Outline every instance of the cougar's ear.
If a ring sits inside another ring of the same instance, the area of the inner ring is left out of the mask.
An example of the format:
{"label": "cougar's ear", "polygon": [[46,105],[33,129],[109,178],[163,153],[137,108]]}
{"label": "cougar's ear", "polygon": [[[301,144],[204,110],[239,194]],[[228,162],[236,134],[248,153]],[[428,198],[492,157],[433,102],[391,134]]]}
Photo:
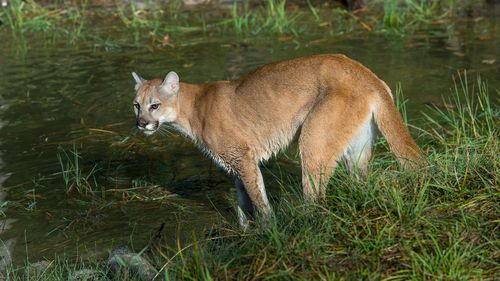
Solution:
{"label": "cougar's ear", "polygon": [[167,75],[162,83],[160,87],[160,92],[168,98],[169,97],[176,95],[178,95],[179,89],[179,77],[176,72],[170,71]]}
{"label": "cougar's ear", "polygon": [[138,75],[134,72],[132,72],[132,75],[136,83],[135,87],[135,91],[136,90],[143,84],[145,80]]}

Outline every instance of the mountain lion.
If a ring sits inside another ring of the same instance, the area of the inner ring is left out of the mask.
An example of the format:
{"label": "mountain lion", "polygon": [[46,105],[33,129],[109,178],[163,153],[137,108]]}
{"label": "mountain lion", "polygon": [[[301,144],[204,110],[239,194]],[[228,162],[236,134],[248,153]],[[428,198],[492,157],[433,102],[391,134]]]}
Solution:
{"label": "mountain lion", "polygon": [[164,122],[190,139],[219,165],[235,177],[238,202],[238,212],[240,223],[243,227],[247,225],[247,219],[254,218],[255,210],[265,217],[271,216],[272,211],[268,201],[259,164],[284,148],[298,135],[302,170],[302,183],[305,196],[311,200],[324,196],[328,180],[340,160],[344,160],[350,172],[366,173],[377,129],[381,131],[393,152],[404,167],[414,167],[422,161],[421,151],[411,136],[393,102],[393,98],[389,87],[373,73],[361,64],[343,55],[316,55],[268,64],[241,78],[229,81],[218,81],[201,84],[180,83],[178,74],[170,71],[164,80],[145,80],[133,72],[136,94],[134,101],[137,127],[147,135],[154,134]]}

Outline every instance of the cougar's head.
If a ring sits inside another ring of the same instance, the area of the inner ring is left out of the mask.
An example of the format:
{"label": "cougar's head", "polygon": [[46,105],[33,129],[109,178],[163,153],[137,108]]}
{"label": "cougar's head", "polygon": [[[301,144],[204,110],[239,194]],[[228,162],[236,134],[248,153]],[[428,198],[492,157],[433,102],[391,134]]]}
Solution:
{"label": "cougar's head", "polygon": [[142,78],[133,71],[132,75],[136,83],[135,87],[136,95],[133,104],[136,117],[136,124],[139,130],[143,131],[145,134],[150,135],[157,131],[160,127],[162,123],[166,123],[175,121],[177,117],[179,88],[179,76],[174,72],[169,72],[163,81],[157,79],[155,80],[146,80]]}

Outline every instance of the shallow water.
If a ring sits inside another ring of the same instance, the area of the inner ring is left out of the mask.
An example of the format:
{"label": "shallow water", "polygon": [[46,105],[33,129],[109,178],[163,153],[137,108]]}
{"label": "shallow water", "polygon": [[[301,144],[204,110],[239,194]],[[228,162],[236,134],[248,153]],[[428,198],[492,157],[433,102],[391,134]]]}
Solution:
{"label": "shallow water", "polygon": [[[325,53],[343,53],[369,67],[394,90],[399,82],[408,101],[409,116],[417,123],[428,103],[440,104],[443,96],[449,95],[457,70],[466,69],[472,81],[478,73],[487,80],[491,89],[498,89],[500,73],[498,48],[500,41],[498,20],[484,19],[480,21],[466,21],[420,34],[399,38],[360,34],[325,38],[320,34],[310,34],[283,43],[275,37],[262,37],[249,39],[219,38],[190,38],[192,43],[173,48],[117,48],[107,51],[102,48],[69,46],[63,42],[42,43],[45,38],[31,37],[26,39],[24,49],[6,31],[1,35],[0,74],[0,183],[9,202],[3,220],[10,220],[9,226],[0,231],[0,238],[4,241],[15,237],[14,262],[24,263],[27,253],[30,261],[53,258],[55,254],[65,254],[69,257],[105,256],[112,248],[125,244],[141,250],[164,223],[163,232],[172,242],[179,236],[186,240],[193,230],[200,232],[222,218],[234,220],[231,202],[233,198],[232,180],[221,173],[188,141],[176,135],[145,137],[137,133],[132,107],[133,81],[130,72],[135,71],[145,78],[161,78],[170,70],[178,71],[182,81],[195,83],[239,77],[265,63],[307,55]],[[80,163],[84,173],[97,166],[96,178],[99,184],[93,196],[66,191],[57,156],[72,149],[74,143],[81,155]],[[275,197],[280,193],[276,177],[299,182],[298,165],[282,156],[278,161],[267,164],[265,179]]]}

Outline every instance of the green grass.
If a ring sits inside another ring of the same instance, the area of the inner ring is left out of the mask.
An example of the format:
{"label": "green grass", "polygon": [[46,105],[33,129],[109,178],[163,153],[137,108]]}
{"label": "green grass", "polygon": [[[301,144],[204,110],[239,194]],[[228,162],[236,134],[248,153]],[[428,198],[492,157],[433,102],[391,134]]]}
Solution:
{"label": "green grass", "polygon": [[21,0],[11,0],[7,8],[0,10],[0,30],[10,30],[9,41],[11,37],[22,54],[28,52],[28,41],[33,35],[40,41],[40,36],[44,38],[43,41],[54,44],[55,39],[61,38],[65,39],[68,44],[73,45],[77,44],[83,39],[88,37],[88,29],[86,29],[87,21],[89,21],[86,0],[78,5],[59,4],[57,8],[48,8],[32,0],[25,1]]}
{"label": "green grass", "polygon": [[10,203],[9,201],[1,201],[0,204],[0,217],[5,217],[5,213],[7,210]]}
{"label": "green grass", "polygon": [[428,26],[431,22],[443,19],[451,14],[455,7],[455,1],[438,1],[416,0],[406,0],[402,1],[396,0],[390,0],[388,1],[384,1],[383,8],[383,25],[379,29],[391,32],[397,32],[403,34],[411,32],[423,26]]}
{"label": "green grass", "polygon": [[[222,221],[203,235],[197,234],[191,240],[173,245],[158,240],[150,245],[147,254],[158,269],[164,269],[161,280],[252,280],[256,279],[290,280],[493,280],[499,277],[499,209],[500,189],[498,148],[500,111],[491,102],[487,84],[479,78],[472,85],[466,76],[458,76],[451,97],[444,101],[451,104],[446,110],[431,108],[425,116],[425,124],[416,130],[420,136],[419,141],[427,155],[427,166],[417,171],[401,171],[381,140],[378,145],[383,152],[375,153],[367,180],[352,179],[341,166],[331,179],[325,200],[316,204],[305,204],[299,186],[282,179],[283,190],[271,201],[276,215],[274,220],[264,226],[256,223],[246,233],[239,230],[235,219],[231,222]],[[24,269],[13,270],[8,280],[64,280],[74,267],[86,267],[81,261],[71,262],[60,260],[39,279],[23,276]],[[73,159],[69,167],[77,167],[78,156],[74,149],[67,159]],[[89,267],[104,272],[106,268],[96,262]],[[405,103],[400,101],[399,108],[403,113]]]}
{"label": "green grass", "polygon": [[80,162],[81,157],[75,144],[73,148],[68,151],[63,148],[59,148],[59,152],[57,156],[61,170],[61,174],[65,185],[66,191],[67,193],[74,191],[85,194],[90,193],[94,191],[98,185],[96,178],[96,173],[99,169],[97,164],[93,165],[90,171],[84,171]]}
{"label": "green grass", "polygon": [[240,34],[248,32],[250,27],[251,26],[254,19],[253,15],[248,9],[248,2],[243,3],[245,4],[240,8],[239,6],[235,1],[232,6],[231,11],[232,22],[231,22],[235,32],[238,34]]}
{"label": "green grass", "polygon": [[428,153],[428,167],[414,172],[399,171],[391,161],[375,160],[366,181],[352,180],[342,168],[333,176],[325,201],[315,205],[303,204],[298,187],[282,191],[280,197],[273,202],[276,218],[270,227],[255,226],[250,232],[242,233],[233,227],[214,229],[213,235],[179,247],[166,267],[173,280],[180,279],[194,280],[208,276],[214,280],[249,280],[255,277],[285,280],[339,279],[428,280],[450,280],[495,279],[498,275],[498,259],[500,242],[498,235],[500,214],[497,204],[499,197],[498,123],[499,111],[490,104],[486,84],[479,79],[473,88],[468,85],[466,77],[460,76],[451,102],[457,107],[445,111],[437,109],[427,116],[428,124],[422,130],[426,143],[424,147]]}
{"label": "green grass", "polygon": [[[75,24],[79,25],[83,20],[84,15],[83,13],[87,6],[86,6],[85,2],[79,6],[62,6],[59,8],[50,9],[43,6],[32,0],[25,1],[19,0],[11,0],[7,9],[2,9],[0,13],[0,18],[4,19],[10,29],[17,34],[22,34],[32,32],[47,32],[62,31],[61,27],[63,24],[70,25]],[[65,29],[67,32],[69,29]]]}
{"label": "green grass", "polygon": [[308,7],[311,12],[311,13],[314,17],[317,22],[318,22],[322,19],[321,18],[318,11],[317,10],[311,2],[310,0],[306,0],[307,4]]}
{"label": "green grass", "polygon": [[27,1],[13,0],[7,9],[0,9],[0,21],[4,23],[0,29],[9,30],[16,37],[24,37],[28,35],[42,35],[66,39],[68,43],[75,45],[79,43],[93,42],[95,46],[103,46],[106,50],[108,45],[144,47],[146,45],[161,45],[165,36],[178,37],[194,35],[201,36],[226,35],[235,35],[249,37],[260,35],[292,34],[296,37],[313,32],[318,32],[334,36],[360,30],[367,32],[385,33],[402,35],[411,34],[416,30],[428,27],[432,24],[455,15],[454,11],[460,4],[455,1],[399,0],[367,2],[368,7],[367,12],[354,14],[339,8],[331,8],[320,3],[313,5],[311,1],[306,1],[299,6],[290,5],[286,0],[267,0],[259,5],[250,5],[248,1],[234,2],[230,9],[221,9],[208,12],[202,9],[184,10],[180,1],[169,1],[168,6],[158,6],[149,1],[147,8],[139,7],[132,2],[125,4],[116,1],[115,7],[106,7],[98,9],[90,9],[85,1],[79,5],[72,5],[66,2],[48,8],[32,0]]}
{"label": "green grass", "polygon": [[101,277],[106,276],[106,270],[99,263],[88,261],[80,261],[76,263],[71,263],[66,259],[61,257],[53,261],[48,262],[48,267],[38,270],[33,267],[28,266],[22,269],[16,270],[12,270],[10,267],[4,274],[4,280],[35,280],[39,281],[68,280],[98,280],[96,279],[70,279],[74,276],[78,276],[78,271],[90,268],[94,271],[95,277]]}
{"label": "green grass", "polygon": [[18,38],[23,37],[26,32],[46,32],[54,29],[54,23],[59,19],[60,15],[56,14],[52,14],[47,10],[37,4],[33,1],[29,1],[25,2],[20,0],[13,0],[6,10],[1,14],[2,18],[6,18],[5,21],[12,31],[13,37]]}
{"label": "green grass", "polygon": [[287,11],[286,4],[286,0],[267,0],[263,7],[250,9],[247,1],[240,5],[234,2],[231,9],[231,20],[225,20],[221,22],[230,32],[234,32],[237,34],[250,34],[269,33],[274,34],[295,33],[296,29],[295,23],[297,18],[299,17],[299,13],[295,13]]}
{"label": "green grass", "polygon": [[282,33],[286,30],[294,31],[291,29],[291,25],[295,17],[289,15],[286,9],[286,0],[268,0],[266,4],[266,14],[265,21],[263,25],[273,32]]}

